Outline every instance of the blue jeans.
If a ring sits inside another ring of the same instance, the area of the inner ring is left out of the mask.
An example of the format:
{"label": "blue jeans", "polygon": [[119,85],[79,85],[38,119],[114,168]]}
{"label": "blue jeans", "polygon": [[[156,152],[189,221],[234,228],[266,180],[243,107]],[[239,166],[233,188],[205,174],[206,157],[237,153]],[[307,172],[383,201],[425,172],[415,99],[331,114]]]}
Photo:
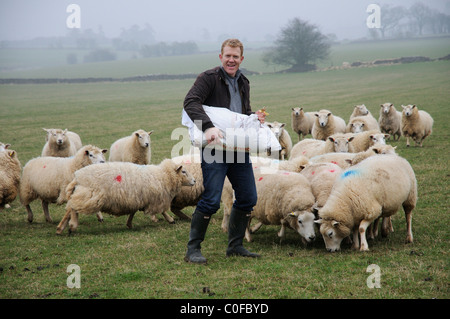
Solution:
{"label": "blue jeans", "polygon": [[257,201],[257,196],[252,164],[248,153],[240,152],[229,152],[207,149],[202,149],[202,160],[201,167],[202,167],[204,191],[200,200],[197,205],[197,209],[204,214],[211,215],[217,212],[220,207],[221,198],[225,177],[227,177],[231,183],[235,193],[235,200],[233,207],[245,212],[251,212]]}

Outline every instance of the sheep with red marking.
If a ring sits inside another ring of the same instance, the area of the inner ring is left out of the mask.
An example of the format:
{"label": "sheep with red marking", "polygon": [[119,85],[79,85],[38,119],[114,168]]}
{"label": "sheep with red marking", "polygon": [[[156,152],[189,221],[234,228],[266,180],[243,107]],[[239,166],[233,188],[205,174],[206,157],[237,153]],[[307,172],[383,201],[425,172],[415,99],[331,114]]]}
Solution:
{"label": "sheep with red marking", "polygon": [[82,143],[79,134],[66,130],[58,129],[48,129],[44,128],[43,130],[47,132],[46,138],[46,142],[43,148],[41,155],[43,157],[47,156],[58,157],[69,157],[74,156],[77,152],[82,146]]}
{"label": "sheep with red marking", "polygon": [[417,199],[417,183],[414,172],[410,164],[402,157],[395,155],[380,155],[370,157],[346,170],[337,178],[329,197],[325,204],[319,211],[320,218],[317,222],[320,226],[320,232],[324,239],[327,250],[331,252],[340,250],[341,241],[353,232],[353,248],[363,251],[369,250],[366,238],[366,228],[379,217],[389,217],[393,215],[402,207],[405,213],[407,228],[406,242],[413,242],[413,236],[411,226],[412,212],[416,205]]}
{"label": "sheep with red marking", "polygon": [[292,108],[291,119],[291,123],[293,131],[298,134],[298,141],[304,139],[306,135],[311,134],[312,129],[315,119],[314,112],[305,112],[302,107],[296,107]]}
{"label": "sheep with red marking", "polygon": [[169,222],[173,223],[173,219],[166,213],[170,208],[171,202],[184,185],[193,186],[196,181],[189,172],[181,165],[175,163],[170,159],[165,159],[158,165],[139,165],[127,162],[111,162],[100,165],[86,167],[77,171],[73,180],[66,189],[68,200],[66,206],[66,213],[57,228],[57,234],[61,234],[69,222],[69,233],[74,232],[78,226],[78,214],[92,214],[98,211],[117,216],[128,215],[127,224],[128,228],[132,228],[132,220],[136,212],[140,210],[155,217],[156,214],[162,214]]}
{"label": "sheep with red marking", "polygon": [[21,167],[16,151],[12,150],[7,150],[3,151],[0,151],[0,210],[4,209],[5,207],[9,207],[9,203],[13,202],[17,196],[19,192],[20,179]]}
{"label": "sheep with red marking", "polygon": [[313,139],[326,140],[330,136],[336,133],[345,133],[346,127],[345,121],[342,118],[332,114],[332,112],[328,110],[321,110],[318,112],[313,113],[316,117],[312,130],[312,135]]}
{"label": "sheep with red marking", "polygon": [[154,132],[152,131],[147,132],[141,129],[134,132],[129,136],[121,138],[116,141],[112,144],[110,148],[110,152],[109,161],[112,162],[116,161],[125,162],[129,162],[142,165],[150,164],[151,160],[151,140],[150,135]]}
{"label": "sheep with red marking", "polygon": [[[44,214],[47,222],[52,222],[48,209],[49,203],[57,203],[59,206],[67,201],[65,189],[72,180],[76,171],[88,165],[100,163],[105,163],[104,154],[108,151],[91,145],[83,146],[73,157],[68,158],[60,157],[40,157],[32,159],[24,166],[21,180],[20,191],[20,197],[21,203],[25,206],[28,213],[28,220],[31,224],[33,220],[33,213],[29,204],[36,199],[41,199]],[[101,214],[97,218],[102,219]]]}
{"label": "sheep with red marking", "polygon": [[307,178],[311,185],[312,192],[315,198],[315,203],[314,207],[319,210],[325,203],[328,198],[336,178],[340,175],[343,170],[337,165],[333,163],[312,163],[314,164],[305,165],[303,170],[299,173]]}
{"label": "sheep with red marking", "polygon": [[416,105],[408,105],[406,106],[402,105],[403,110],[402,114],[401,127],[402,133],[406,138],[407,142],[406,146],[409,147],[410,143],[409,138],[411,137],[414,141],[416,146],[422,147],[423,140],[431,134],[433,125],[433,119],[430,114],[425,111],[421,110],[420,111]]}

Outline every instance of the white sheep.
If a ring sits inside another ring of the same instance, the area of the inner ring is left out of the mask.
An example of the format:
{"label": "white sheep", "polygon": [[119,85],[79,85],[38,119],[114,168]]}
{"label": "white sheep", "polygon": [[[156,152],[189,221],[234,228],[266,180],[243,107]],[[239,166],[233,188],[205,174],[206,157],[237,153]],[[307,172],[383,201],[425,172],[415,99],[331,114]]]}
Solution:
{"label": "white sheep", "polygon": [[371,113],[364,104],[360,105],[355,105],[352,114],[350,115],[349,122],[352,118],[360,116],[365,116],[372,117],[373,119],[373,115]]}
{"label": "white sheep", "polygon": [[310,158],[310,162],[313,163],[332,163],[338,165],[341,169],[345,169],[351,166],[351,163],[347,162],[350,160],[350,161],[359,153],[337,153],[333,152],[331,153],[327,153]]}
{"label": "white sheep", "polygon": [[374,130],[379,130],[379,126],[377,121],[371,116],[356,116],[351,119],[348,124],[346,128],[346,132],[351,133],[360,133],[365,131]]}
{"label": "white sheep", "polygon": [[7,144],[0,142],[0,152],[3,151],[5,151],[7,149],[11,146],[11,144]]}
{"label": "white sheep", "polygon": [[20,180],[21,166],[16,151],[12,150],[6,150],[0,152],[0,211],[6,207],[8,207],[10,203],[14,201],[19,191]]}
{"label": "white sheep", "polygon": [[402,105],[403,110],[402,114],[401,127],[402,134],[406,137],[407,143],[407,147],[411,146],[410,145],[409,138],[411,137],[414,141],[416,146],[418,145],[422,148],[423,140],[432,133],[433,119],[427,111],[419,110],[416,105],[408,105],[406,106]]}
{"label": "white sheep", "polygon": [[279,159],[283,160],[289,158],[292,147],[292,141],[290,136],[288,132],[284,129],[285,125],[285,123],[280,123],[276,121],[272,122],[266,122],[267,125],[271,130],[274,134],[278,140],[281,146],[281,149],[279,155]]}
{"label": "white sheep", "polygon": [[[21,202],[26,208],[28,215],[28,220],[31,224],[33,220],[33,213],[29,204],[33,201],[39,198],[42,202],[42,206],[45,216],[47,222],[52,222],[48,209],[48,203],[54,203],[61,205],[67,201],[65,189],[72,180],[76,171],[88,165],[105,162],[104,153],[108,151],[91,145],[88,145],[81,148],[74,156],[69,158],[59,157],[39,157],[32,159],[24,166],[20,188],[20,198]],[[100,221],[102,216],[98,215]]]}
{"label": "white sheep", "polygon": [[311,134],[312,129],[315,119],[314,112],[304,112],[303,107],[296,107],[292,108],[291,119],[291,123],[293,131],[298,134],[298,141],[306,137],[306,135]]}
{"label": "white sheep", "polygon": [[312,163],[314,164],[305,165],[304,168],[300,173],[307,178],[311,185],[312,192],[315,198],[315,203],[314,208],[319,209],[324,206],[325,203],[328,198],[334,183],[336,179],[340,175],[343,170],[337,165],[333,163]]}
{"label": "white sheep", "polygon": [[[312,193],[311,186],[307,179],[303,176],[297,173],[284,171],[279,171],[275,174],[262,174],[255,171],[255,180],[258,197],[258,200],[251,214],[251,219],[256,218],[260,222],[252,228],[252,232],[257,231],[263,224],[268,225],[282,225],[278,235],[281,239],[285,237],[285,228],[290,227],[300,234],[303,242],[308,243],[315,240],[314,219],[315,217],[312,211],[315,199]],[[231,183],[225,183],[223,193],[232,194]],[[227,204],[224,200],[224,205],[232,206],[232,197],[228,197]],[[248,229],[245,236],[248,241],[252,240]]]}
{"label": "white sheep", "polygon": [[129,162],[142,165],[150,164],[151,160],[151,142],[150,135],[154,132],[152,131],[147,132],[141,129],[134,132],[129,136],[121,138],[117,140],[111,145],[110,152],[109,161],[114,161]]}
{"label": "white sheep", "polygon": [[355,134],[353,139],[349,144],[349,153],[357,153],[368,150],[367,149],[375,144],[381,144],[386,145],[386,139],[389,138],[389,134],[382,133],[378,130],[373,130],[369,131],[365,131],[361,133]]}
{"label": "white sheep", "polygon": [[394,147],[390,145],[386,144],[374,144],[374,145],[370,147],[365,151],[357,153],[353,153],[354,155],[353,159],[348,159],[347,162],[352,165],[355,165],[369,157],[376,155],[395,155],[397,154],[395,150],[396,150],[397,146]]}
{"label": "white sheep", "polygon": [[[381,155],[370,157],[356,165],[346,170],[338,177],[326,203],[319,211],[320,218],[317,222],[320,226],[320,232],[323,237],[328,251],[333,252],[339,250],[341,241],[353,232],[353,248],[363,251],[369,250],[365,234],[367,227],[379,217],[389,217],[394,215],[402,205],[405,213],[407,228],[406,242],[413,242],[413,236],[411,228],[412,210],[416,207],[417,197],[417,183],[414,172],[410,164],[402,157],[395,155]],[[358,232],[360,236],[361,244],[359,245]]]}
{"label": "white sheep", "polygon": [[342,118],[332,114],[332,112],[327,110],[321,110],[318,112],[313,113],[316,117],[312,130],[312,137],[315,139],[324,140],[328,137],[336,133],[345,133],[346,127],[345,121]]}
{"label": "white sheep", "polygon": [[394,141],[400,139],[401,133],[401,123],[402,113],[396,110],[393,103],[385,103],[381,104],[379,120],[378,121],[381,132],[391,134],[389,135],[393,137]]}
{"label": "white sheep", "polygon": [[299,156],[304,156],[310,158],[323,154],[333,152],[348,152],[350,143],[354,138],[353,134],[346,134],[338,133],[328,137],[326,140],[304,139],[293,146],[291,153],[291,158],[295,158]]}
{"label": "white sheep", "polygon": [[74,156],[77,152],[82,146],[81,140],[78,134],[67,130],[57,129],[48,129],[44,128],[43,130],[47,132],[46,138],[46,142],[44,146],[42,151],[41,156],[63,157],[67,157]]}
{"label": "white sheep", "polygon": [[111,162],[100,165],[86,167],[77,171],[73,180],[66,189],[68,200],[66,206],[66,213],[57,228],[57,234],[61,234],[69,221],[69,233],[74,232],[78,226],[78,214],[92,214],[98,211],[118,216],[129,215],[126,226],[131,229],[133,216],[139,209],[156,218],[156,214],[162,214],[168,222],[173,223],[173,219],[165,212],[170,209],[172,200],[184,185],[195,185],[195,180],[192,176],[182,165],[176,164],[170,159],[165,159],[158,165],[139,165],[128,162]]}

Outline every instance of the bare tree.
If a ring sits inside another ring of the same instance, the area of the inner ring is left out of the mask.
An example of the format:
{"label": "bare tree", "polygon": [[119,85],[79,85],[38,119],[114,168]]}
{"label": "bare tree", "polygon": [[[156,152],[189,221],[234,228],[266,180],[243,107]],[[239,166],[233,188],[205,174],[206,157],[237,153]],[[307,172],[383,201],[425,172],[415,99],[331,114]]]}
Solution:
{"label": "bare tree", "polygon": [[393,7],[386,5],[381,8],[381,25],[379,29],[381,33],[383,40],[386,36],[386,32],[393,32],[397,27],[403,18],[407,15],[407,11],[404,7],[398,6]]}
{"label": "bare tree", "polygon": [[422,3],[419,3],[419,2],[412,5],[409,10],[410,15],[413,20],[414,26],[416,26],[418,30],[418,34],[421,35],[423,34],[423,30],[424,26],[428,23],[431,16],[431,9],[427,6]]}

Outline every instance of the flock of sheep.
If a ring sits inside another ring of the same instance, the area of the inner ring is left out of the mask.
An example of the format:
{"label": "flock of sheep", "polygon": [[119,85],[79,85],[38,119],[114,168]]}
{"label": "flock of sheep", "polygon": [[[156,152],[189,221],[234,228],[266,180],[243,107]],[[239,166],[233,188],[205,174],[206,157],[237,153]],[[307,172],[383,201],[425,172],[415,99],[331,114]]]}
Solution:
{"label": "flock of sheep", "polygon": [[[371,239],[378,234],[378,222],[382,220],[381,234],[386,237],[392,229],[390,217],[403,207],[407,225],[407,242],[412,242],[411,215],[417,200],[417,181],[409,162],[395,153],[395,148],[385,142],[391,137],[398,140],[402,135],[406,137],[408,147],[410,136],[419,147],[432,130],[433,120],[429,114],[414,105],[402,106],[402,112],[397,111],[392,103],[381,104],[378,122],[364,105],[355,106],[348,122],[326,110],[306,112],[301,108],[292,108],[292,128],[299,140],[294,146],[284,123],[274,122],[267,123],[283,147],[277,159],[266,157],[252,157],[258,200],[251,217],[259,220],[257,224],[247,229],[246,240],[263,225],[282,225],[277,236],[284,237],[286,227],[294,229],[306,244],[315,240],[317,225],[329,252],[339,250],[344,237],[353,242],[352,249],[368,250],[366,231]],[[102,212],[114,215],[128,215],[127,226],[131,228],[134,214],[140,210],[157,220],[156,215],[161,213],[170,224],[175,220],[166,212],[171,211],[181,219],[190,219],[182,212],[183,208],[196,205],[203,191],[199,152],[163,160],[159,165],[151,165],[151,131],[138,130],[112,143],[108,162],[105,157],[107,150],[91,145],[83,146],[77,133],[59,129],[44,129],[47,134],[41,156],[30,160],[22,169],[16,152],[7,144],[0,143],[0,211],[18,196],[28,213],[28,222],[34,221],[30,203],[40,198],[46,221],[52,222],[48,207],[50,203],[66,204],[66,213],[57,227],[57,234],[61,234],[69,224],[69,234],[77,229],[79,214],[97,214],[98,221],[103,221]],[[222,199],[224,211],[222,229],[227,232],[229,214],[234,200],[233,189],[227,180],[223,189]],[[311,133],[312,138],[304,138]]]}

